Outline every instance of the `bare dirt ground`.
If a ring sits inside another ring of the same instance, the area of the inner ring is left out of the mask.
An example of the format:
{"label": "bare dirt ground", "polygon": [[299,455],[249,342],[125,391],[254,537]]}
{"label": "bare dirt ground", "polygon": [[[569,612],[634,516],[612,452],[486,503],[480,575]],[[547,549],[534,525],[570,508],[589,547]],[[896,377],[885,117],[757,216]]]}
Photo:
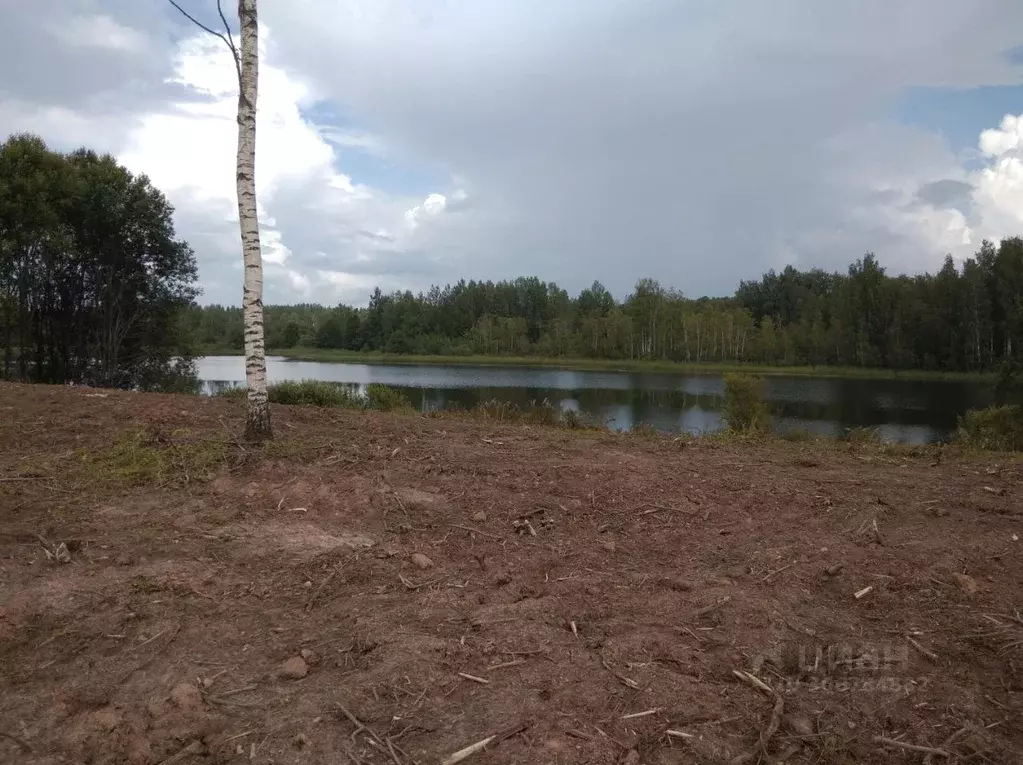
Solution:
{"label": "bare dirt ground", "polygon": [[276,407],[277,441],[264,450],[232,441],[241,428],[242,406],[223,400],[0,384],[0,763],[440,763],[474,742],[495,737],[466,763],[1023,763],[1023,483],[1020,464],[1010,459],[819,444],[694,444],[538,427],[499,426],[459,419]]}

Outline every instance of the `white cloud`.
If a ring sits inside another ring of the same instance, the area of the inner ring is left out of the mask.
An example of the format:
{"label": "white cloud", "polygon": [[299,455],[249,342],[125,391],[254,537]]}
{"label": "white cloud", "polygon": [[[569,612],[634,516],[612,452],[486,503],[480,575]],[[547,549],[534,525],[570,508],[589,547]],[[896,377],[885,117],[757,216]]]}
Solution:
{"label": "white cloud", "polygon": [[[395,200],[369,187],[354,183],[350,177],[334,169],[338,157],[323,130],[303,116],[301,107],[310,103],[309,89],[296,76],[274,65],[272,56],[265,53],[260,72],[256,178],[268,300],[366,300],[366,294],[345,291],[365,280],[311,277],[313,263],[324,259],[361,264],[373,263],[372,250],[400,248],[402,243],[389,233],[402,219],[403,200]],[[168,195],[194,228],[198,219],[207,230],[227,230],[237,219],[235,201],[236,77],[231,56],[222,42],[205,35],[186,39],[179,47],[173,81],[204,99],[171,104],[166,110],[141,116],[118,156],[133,171],[147,174]],[[220,250],[199,252],[204,277],[220,261],[234,269],[238,246],[229,236],[217,237]],[[425,215],[434,215],[444,208],[445,196],[433,193],[418,208]],[[363,229],[370,237],[362,237],[357,247],[345,242]],[[348,143],[372,144],[368,135]],[[268,36],[263,30],[264,48],[274,49],[266,43]],[[220,300],[219,292],[206,298]],[[332,252],[324,257],[326,244]]]}
{"label": "white cloud", "polygon": [[377,156],[386,156],[386,148],[382,138],[367,131],[338,129],[328,126],[320,126],[319,131],[320,135],[326,140],[341,147],[365,150]]}
{"label": "white cloud", "polygon": [[[647,274],[691,293],[730,293],[738,280],[786,263],[839,269],[871,249],[894,271],[935,269],[944,253],[969,254],[981,238],[1004,236],[1023,229],[1023,158],[1020,119],[1013,117],[979,137],[981,167],[957,155],[939,133],[896,125],[882,117],[906,86],[1019,84],[1022,67],[1003,52],[1019,43],[1023,6],[995,0],[904,0],[899,3],[803,0],[705,2],[597,0],[451,0],[423,5],[412,0],[293,0],[260,8],[271,31],[262,38],[257,178],[266,262],[267,300],[364,301],[372,287],[419,289],[433,282],[539,274],[575,290],[598,277],[620,295]],[[236,73],[222,42],[199,33],[166,5],[123,0],[38,0],[10,5],[18,22],[0,26],[0,129],[36,131],[63,149],[85,144],[116,154],[133,169],[147,173],[177,207],[178,230],[197,250],[207,300],[238,302],[241,273],[234,191]],[[392,179],[428,166],[451,181],[410,194],[385,192],[366,174],[366,158],[384,158]],[[314,124],[308,115],[321,99],[330,103],[318,113],[344,114],[344,124]]]}
{"label": "white cloud", "polygon": [[996,157],[1018,149],[1023,141],[1023,116],[1017,116],[1009,114],[1004,117],[999,128],[989,129],[982,132],[980,137],[979,144],[980,151],[985,155],[991,157]]}
{"label": "white cloud", "polygon": [[620,295],[640,276],[652,275],[692,293],[729,293],[740,278],[755,277],[783,256],[801,265],[841,269],[870,249],[895,271],[935,269],[946,251],[961,252],[980,235],[975,212],[920,201],[920,186],[949,178],[970,182],[968,171],[941,136],[879,120],[905,87],[1019,83],[1021,66],[1003,53],[1018,42],[1023,6],[980,0],[967,6],[952,0],[907,0],[893,5],[855,0],[701,3],[597,0],[542,4],[527,0],[453,0],[424,8],[403,0],[302,0],[285,6],[270,5],[263,15],[286,41],[289,64],[307,74],[314,88],[363,121],[396,154],[442,165],[472,190],[471,202],[454,215],[455,195],[446,189],[443,214],[431,214],[422,200],[406,209],[406,227],[415,245],[444,260],[450,276],[497,278],[536,273],[575,289],[598,277]]}
{"label": "white cloud", "polygon": [[[209,96],[209,100],[175,104],[168,111],[144,117],[120,157],[127,166],[148,174],[159,187],[169,190],[187,189],[200,202],[216,198],[234,199],[237,79],[230,55],[223,43],[206,34],[187,41],[181,45],[174,81],[198,93]],[[302,118],[299,107],[307,93],[305,87],[279,68],[264,64],[261,69],[257,137],[257,193],[264,203],[271,199],[276,188],[283,183],[319,175],[328,183],[334,180],[333,153],[314,128]],[[338,186],[351,187],[345,178]]]}
{"label": "white cloud", "polygon": [[109,16],[101,15],[77,15],[64,19],[56,19],[50,26],[50,32],[64,45],[71,47],[90,47],[130,53],[138,53],[146,50],[148,45],[147,37],[137,30],[123,25]]}
{"label": "white cloud", "polygon": [[422,203],[416,205],[405,212],[405,220],[408,227],[413,230],[419,227],[420,223],[425,220],[436,217],[443,213],[447,206],[447,199],[444,195],[437,193],[430,193]]}
{"label": "white cloud", "polygon": [[999,239],[1009,235],[1023,234],[1023,115],[1005,115],[999,128],[986,130],[980,135],[979,148],[987,163],[985,167],[972,174],[971,178],[975,186],[974,199],[979,208],[988,239]]}

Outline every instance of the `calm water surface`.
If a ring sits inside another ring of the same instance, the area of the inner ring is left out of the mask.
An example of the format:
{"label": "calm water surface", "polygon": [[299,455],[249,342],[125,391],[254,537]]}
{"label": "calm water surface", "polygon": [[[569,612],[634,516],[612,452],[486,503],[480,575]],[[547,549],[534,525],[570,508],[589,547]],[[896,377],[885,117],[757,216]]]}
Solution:
{"label": "calm water surface", "polygon": [[[419,409],[430,410],[456,405],[469,409],[482,400],[498,399],[524,405],[546,401],[565,410],[575,410],[614,429],[625,430],[642,423],[666,432],[707,433],[722,427],[723,380],[720,375],[565,370],[537,367],[413,365],[307,362],[268,357],[269,382],[310,379],[348,383],[361,389],[373,382],[400,388]],[[919,443],[946,439],[954,428],[958,414],[993,403],[989,382],[841,379],[801,376],[768,376],[767,391],[778,432],[800,428],[822,435],[837,435],[849,427],[874,426],[886,440]],[[210,356],[199,359],[198,370],[205,394],[245,383],[243,358]]]}

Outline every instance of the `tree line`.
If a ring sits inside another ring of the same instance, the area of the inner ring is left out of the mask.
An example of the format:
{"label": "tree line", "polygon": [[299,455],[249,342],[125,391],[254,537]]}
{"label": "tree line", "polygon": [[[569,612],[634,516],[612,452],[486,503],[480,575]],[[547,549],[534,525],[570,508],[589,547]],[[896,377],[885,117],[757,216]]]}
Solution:
{"label": "tree line", "polygon": [[[463,281],[421,293],[373,291],[367,307],[303,305],[266,307],[267,346],[272,349],[302,347],[409,354],[563,357],[701,362],[752,362],[775,365],[834,365],[904,369],[978,371],[994,369],[1023,351],[1023,239],[1009,238],[996,245],[985,241],[977,253],[958,268],[949,256],[935,274],[890,276],[872,253],[856,261],[843,273],[787,268],[768,272],[760,280],[742,281],[732,297],[691,299],[651,279],[640,279],[632,293],[619,301],[598,281],[574,297],[557,285],[531,276],[510,281]],[[240,309],[216,305],[190,309],[184,319],[187,333],[203,348],[232,351],[241,350],[242,330]]]}
{"label": "tree line", "polygon": [[185,337],[180,332],[182,313],[198,296],[196,259],[189,245],[175,236],[170,204],[145,176],[134,176],[112,158],[84,149],[68,153],[52,152],[39,137],[16,134],[0,145],[0,341],[3,345],[1,368],[3,378],[39,382],[75,382],[98,386],[148,389],[173,387],[191,377]]}
{"label": "tree line", "polygon": [[[645,278],[621,301],[597,282],[573,296],[558,285],[533,277],[504,281],[463,281],[421,293],[373,291],[366,307],[305,305],[266,306],[266,345],[274,350],[301,347],[407,354],[514,356],[881,367],[903,369],[984,371],[1019,362],[1023,347],[1023,239],[1009,238],[996,245],[987,242],[958,268],[950,257],[935,274],[890,276],[871,253],[856,261],[843,273],[787,268],[741,284],[731,297],[694,299]],[[172,207],[144,176],[135,176],[111,158],[83,149],[65,154],[51,150],[37,137],[17,134],[0,145],[0,368],[3,378],[148,389],[188,382],[191,358],[198,352],[242,352],[246,342],[241,308],[197,305],[197,270],[193,250],[174,233]]]}

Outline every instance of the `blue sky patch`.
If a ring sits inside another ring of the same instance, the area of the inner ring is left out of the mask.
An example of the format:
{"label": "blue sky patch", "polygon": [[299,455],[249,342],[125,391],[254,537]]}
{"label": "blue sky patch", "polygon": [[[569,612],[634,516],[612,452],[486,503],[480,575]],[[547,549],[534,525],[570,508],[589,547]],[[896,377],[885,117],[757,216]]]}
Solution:
{"label": "blue sky patch", "polygon": [[331,143],[336,153],[335,169],[351,178],[353,183],[366,185],[389,194],[398,195],[424,196],[448,185],[447,176],[439,169],[426,166],[410,166],[387,156],[386,146],[379,150],[372,147],[345,145],[344,141],[337,141],[332,133],[343,133],[372,135],[372,131],[357,124],[346,116],[332,102],[319,102],[301,111],[302,117],[320,128],[324,139]]}
{"label": "blue sky patch", "polygon": [[[980,133],[985,129],[998,127],[1006,114],[1023,114],[1023,86],[990,86],[968,89],[942,88],[908,88],[893,109],[893,117],[902,123],[942,132],[948,139],[953,150],[958,153],[964,150],[977,148]],[[1012,56],[1023,55],[1023,48]]]}

